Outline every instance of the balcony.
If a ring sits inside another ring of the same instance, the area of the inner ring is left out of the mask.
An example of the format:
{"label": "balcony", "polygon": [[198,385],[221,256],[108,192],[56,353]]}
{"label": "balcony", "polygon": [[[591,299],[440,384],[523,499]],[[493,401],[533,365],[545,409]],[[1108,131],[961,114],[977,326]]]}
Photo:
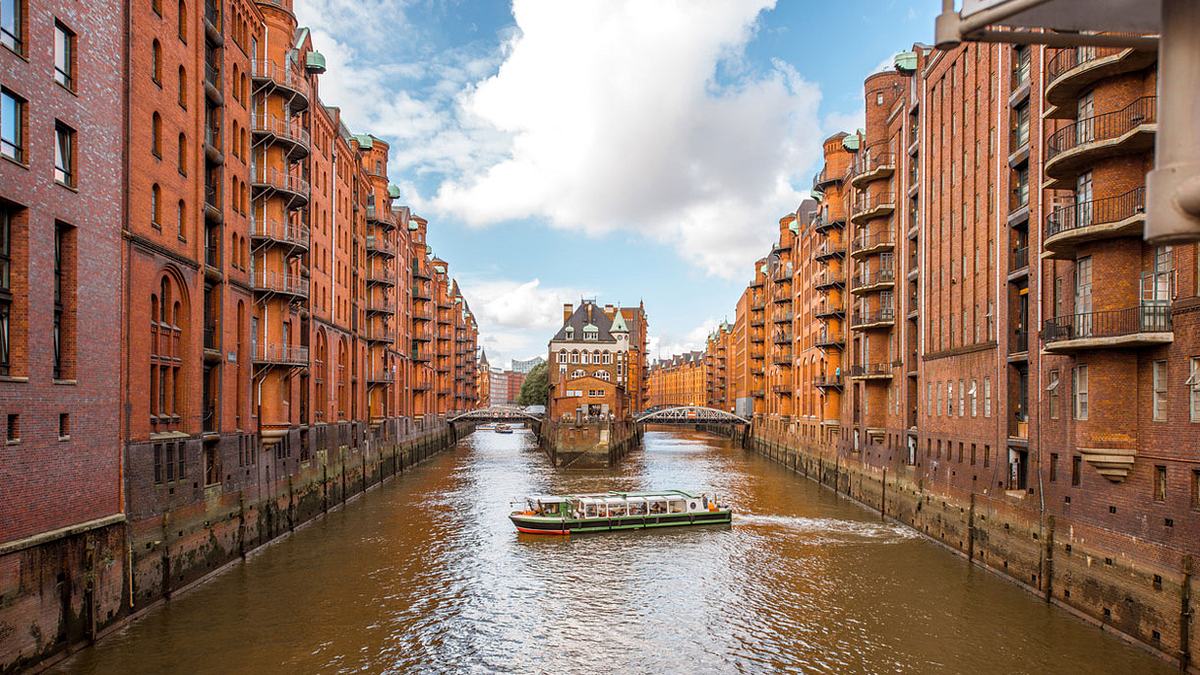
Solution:
{"label": "balcony", "polygon": [[367,285],[377,285],[391,287],[395,285],[396,281],[395,277],[389,269],[385,267],[372,267],[367,272],[366,279]]}
{"label": "balcony", "polygon": [[395,306],[393,302],[386,298],[380,299],[371,298],[366,301],[365,306],[366,312],[369,314],[392,315],[395,313]]}
{"label": "balcony", "polygon": [[417,284],[412,287],[412,296],[414,300],[421,301],[432,301],[431,291],[426,284]]}
{"label": "balcony", "polygon": [[894,174],[896,163],[895,155],[891,153],[860,153],[861,160],[856,162],[851,184],[854,188],[861,189],[870,182],[890,177]]}
{"label": "balcony", "polygon": [[895,196],[891,191],[879,190],[872,190],[858,194],[854,202],[850,219],[851,223],[859,224],[874,218],[884,217],[893,213],[895,209]]}
{"label": "balcony", "polygon": [[291,119],[283,119],[272,115],[260,114],[252,114],[252,132],[254,137],[282,148],[290,161],[297,161],[307,156],[311,146],[309,132],[298,122]]}
{"label": "balcony", "polygon": [[841,389],[844,387],[842,377],[838,374],[831,375],[819,374],[813,378],[813,386],[820,390],[833,389]]}
{"label": "balcony", "polygon": [[756,344],[761,344],[765,343],[765,339],[764,335],[760,332],[756,331],[751,333],[750,338],[750,342]]}
{"label": "balcony", "polygon": [[843,178],[842,172],[837,172],[832,170],[826,165],[813,177],[813,189],[819,191],[823,191],[826,187],[840,183]]}
{"label": "balcony", "polygon": [[1048,138],[1044,170],[1047,180],[1043,187],[1050,189],[1074,189],[1075,179],[1100,159],[1117,156],[1152,151],[1156,129],[1156,96],[1147,96],[1135,100],[1123,109],[1079,120],[1058,130]]}
{"label": "balcony", "polygon": [[419,264],[414,260],[412,264],[412,275],[414,279],[428,281],[432,279],[427,268]]}
{"label": "balcony", "polygon": [[365,243],[366,252],[370,255],[377,255],[382,257],[393,258],[397,254],[395,245],[384,237],[373,235],[367,235]]}
{"label": "balcony", "polygon": [[844,282],[842,276],[826,270],[814,277],[814,288],[818,290],[823,290],[844,287]]}
{"label": "balcony", "polygon": [[278,169],[261,167],[252,176],[252,186],[256,191],[256,198],[277,193],[288,201],[288,208],[300,208],[308,203],[310,192],[310,187],[308,182],[299,177]]}
{"label": "balcony", "polygon": [[793,273],[792,266],[790,264],[775,270],[772,274],[772,279],[775,284],[786,284],[791,282]]}
{"label": "balcony", "polygon": [[849,375],[850,379],[863,380],[883,380],[892,379],[893,375],[893,365],[889,362],[881,362],[883,363],[862,364],[852,365],[849,370]]}
{"label": "balcony", "polygon": [[277,365],[302,367],[308,365],[309,352],[307,347],[282,344],[272,344],[256,343],[253,350],[254,354],[253,359],[255,364],[271,366]]}
{"label": "balcony", "polygon": [[366,218],[369,224],[373,224],[381,227],[387,231],[395,227],[395,222],[391,215],[388,211],[379,208],[373,204],[366,205]]}
{"label": "balcony", "polygon": [[1046,117],[1069,117],[1074,113],[1079,96],[1097,82],[1118,75],[1143,69],[1156,61],[1158,54],[1154,51],[1142,51],[1124,48],[1102,47],[1076,47],[1057,50],[1047,63],[1044,96],[1047,104]]}
{"label": "balcony", "polygon": [[752,397],[757,398],[764,398],[765,394],[765,390],[761,388],[755,388],[750,391]]}
{"label": "balcony", "polygon": [[204,79],[204,89],[207,100],[216,106],[222,106],[224,102],[222,91],[223,91],[223,82],[219,65],[210,63],[206,61],[204,65],[205,78]]}
{"label": "balcony", "polygon": [[364,339],[368,342],[387,344],[395,344],[395,337],[390,327],[386,325],[379,325],[368,322],[365,326],[361,334]]}
{"label": "balcony", "polygon": [[251,276],[251,286],[255,292],[273,295],[284,295],[299,299],[305,298],[309,296],[310,283],[308,279],[292,273],[282,273],[263,270],[257,270]]}
{"label": "balcony", "polygon": [[766,324],[761,314],[757,317],[752,317],[749,322],[750,327],[762,327]]}
{"label": "balcony", "polygon": [[820,245],[817,249],[814,256],[817,261],[822,261],[833,258],[844,258],[846,253],[846,248],[843,242],[830,240]]}
{"label": "balcony", "polygon": [[895,243],[891,231],[883,231],[870,236],[863,234],[854,239],[851,255],[856,259],[883,252],[892,251]]}
{"label": "balcony", "polygon": [[210,42],[219,47],[224,45],[223,30],[223,23],[221,17],[220,2],[217,0],[207,0],[204,6],[204,18],[206,37]]}
{"label": "balcony", "polygon": [[1029,251],[1027,245],[1011,249],[1009,261],[1009,274],[1010,278],[1021,272],[1027,272],[1029,263],[1028,257]]}
{"label": "balcony", "polygon": [[367,374],[366,378],[368,386],[385,386],[394,383],[395,377],[393,373],[389,372],[371,372]]}
{"label": "balcony", "polygon": [[1081,350],[1139,347],[1169,344],[1173,339],[1171,307],[1165,303],[1140,305],[1131,308],[1074,314],[1047,320],[1044,326],[1042,337],[1045,351],[1052,353],[1068,353]]}
{"label": "balcony", "polygon": [[815,345],[819,348],[825,349],[834,348],[842,348],[846,342],[842,332],[840,330],[823,332],[815,339]]}
{"label": "balcony", "polygon": [[1014,331],[1010,337],[1009,350],[1009,355],[1023,354],[1028,352],[1029,336],[1029,332],[1023,329],[1019,329]]}
{"label": "balcony", "polygon": [[428,350],[412,349],[410,353],[410,357],[413,362],[424,363],[430,362],[433,354]]}
{"label": "balcony", "polygon": [[307,226],[277,219],[268,219],[264,221],[252,220],[250,224],[250,233],[252,240],[264,244],[277,245],[286,248],[289,253],[307,251],[309,247],[310,232]]}
{"label": "balcony", "polygon": [[773,323],[778,324],[783,324],[790,323],[794,318],[793,312],[789,310],[790,311],[778,312],[773,317]]}
{"label": "balcony", "polygon": [[773,343],[777,345],[790,345],[793,341],[793,334],[789,331],[778,331],[773,334]]}
{"label": "balcony", "polygon": [[434,337],[433,331],[428,328],[414,328],[411,333],[411,339],[415,342],[432,342]]}
{"label": "balcony", "polygon": [[251,62],[252,68],[252,76],[256,90],[268,87],[285,99],[291,113],[295,114],[306,110],[309,105],[309,89],[308,82],[298,70],[290,66],[281,66],[273,61],[257,59]]}
{"label": "balcony", "polygon": [[782,394],[780,395],[790,394],[792,391],[792,385],[784,383],[786,384],[777,384],[772,386],[772,391],[776,394]]}
{"label": "balcony", "polygon": [[206,221],[218,224],[223,223],[223,218],[221,194],[219,190],[216,186],[209,184],[205,184],[205,200],[204,209]]}
{"label": "balcony", "polygon": [[851,294],[859,294],[892,288],[895,281],[895,271],[890,266],[876,270],[868,270],[863,274],[858,275],[854,279],[854,283],[851,289]]}
{"label": "balcony", "polygon": [[819,319],[827,319],[844,317],[845,311],[842,306],[835,304],[820,304],[814,313],[815,317]]}
{"label": "balcony", "polygon": [[411,386],[412,390],[422,392],[429,391],[433,386],[430,380],[420,379],[412,381]]}
{"label": "balcony", "polygon": [[857,311],[852,314],[852,328],[862,330],[866,329],[890,327],[894,324],[894,309],[890,307],[886,307],[871,311]]}
{"label": "balcony", "polygon": [[422,308],[414,308],[412,312],[412,318],[416,321],[422,321],[431,322],[434,317],[432,309]]}
{"label": "balcony", "polygon": [[830,230],[843,228],[845,224],[844,218],[833,216],[828,218],[823,215],[818,215],[813,220],[813,227],[816,232],[823,233]]}
{"label": "balcony", "polygon": [[1085,242],[1124,237],[1142,236],[1146,216],[1145,187],[1141,186],[1117,196],[1062,205],[1054,209],[1046,218],[1043,256],[1074,260],[1077,247]]}
{"label": "balcony", "polygon": [[792,349],[786,349],[776,350],[772,358],[772,363],[777,366],[790,367],[792,359]]}

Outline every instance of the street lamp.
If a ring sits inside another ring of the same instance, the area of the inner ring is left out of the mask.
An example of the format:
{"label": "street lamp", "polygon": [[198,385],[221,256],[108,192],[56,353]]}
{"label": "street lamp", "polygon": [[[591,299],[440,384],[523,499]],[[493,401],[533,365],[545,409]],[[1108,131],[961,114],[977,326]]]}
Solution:
{"label": "street lamp", "polygon": [[[940,49],[950,49],[965,41],[1041,44],[1053,47],[1100,46],[1158,50],[1158,126],[1155,142],[1155,167],[1147,175],[1147,213],[1144,236],[1152,245],[1200,241],[1200,49],[1200,3],[1196,0],[961,0],[962,10],[955,11],[955,0],[942,0],[942,12],[935,21],[935,45]],[[1158,38],[1121,33],[1158,34]]]}

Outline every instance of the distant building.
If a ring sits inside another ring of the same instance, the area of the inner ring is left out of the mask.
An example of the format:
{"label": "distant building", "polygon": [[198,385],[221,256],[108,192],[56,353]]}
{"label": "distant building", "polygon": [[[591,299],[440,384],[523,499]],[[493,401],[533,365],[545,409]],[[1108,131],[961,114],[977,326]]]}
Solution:
{"label": "distant building", "polygon": [[540,364],[545,363],[545,359],[539,356],[525,360],[519,360],[513,359],[511,362],[511,370],[516,373],[527,374],[536,366]]}
{"label": "distant building", "polygon": [[497,368],[492,368],[489,375],[491,398],[491,405],[505,405],[510,403],[508,395],[509,389],[508,384],[508,380],[511,373]]}
{"label": "distant building", "polygon": [[643,307],[625,308],[608,305],[601,307],[592,300],[584,300],[577,310],[570,304],[564,305],[563,326],[548,344],[552,366],[548,373],[551,418],[610,417],[621,418],[642,407],[648,390],[644,391],[645,367],[646,317]]}

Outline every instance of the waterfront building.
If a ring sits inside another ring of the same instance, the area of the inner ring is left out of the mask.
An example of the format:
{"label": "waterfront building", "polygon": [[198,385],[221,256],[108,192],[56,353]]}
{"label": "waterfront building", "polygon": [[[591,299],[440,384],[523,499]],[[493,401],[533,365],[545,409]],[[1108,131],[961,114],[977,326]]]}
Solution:
{"label": "waterfront building", "polygon": [[648,407],[668,407],[675,406],[708,405],[710,385],[714,382],[711,375],[713,371],[712,358],[703,351],[693,351],[659,360],[652,364],[647,375],[650,395],[648,401]]}
{"label": "waterfront building", "polygon": [[592,299],[584,299],[577,309],[571,304],[564,305],[562,327],[549,342],[549,412],[551,419],[615,418],[620,419],[643,407],[649,393],[648,379],[643,371],[645,362],[646,318],[643,306],[631,308],[608,305],[601,307]]}
{"label": "waterfront building", "polygon": [[491,369],[485,351],[481,346],[479,358],[477,365],[477,372],[479,407],[483,409],[492,405],[491,394]]}
{"label": "waterfront building", "polygon": [[[157,0],[110,12],[72,3],[6,4],[18,29],[0,47],[3,136],[0,190],[0,383],[9,445],[22,451],[0,458],[9,500],[23,506],[0,522],[0,568],[50,560],[45,583],[1,587],[0,622],[29,639],[3,641],[0,668],[53,654],[209,571],[195,550],[209,547],[213,524],[263,519],[242,529],[264,541],[292,521],[294,489],[320,468],[410,432],[478,404],[475,319],[443,261],[430,261],[426,222],[399,204],[400,192],[387,178],[388,145],[376,136],[350,133],[339,112],[319,97],[325,62],[308,29],[297,25],[290,0],[210,2]],[[226,551],[234,538],[224,529],[216,545]],[[28,602],[55,609],[28,614]]]}
{"label": "waterfront building", "polygon": [[539,356],[536,356],[532,358],[524,360],[513,359],[511,362],[511,371],[519,373],[528,374],[533,368],[540,364],[545,363],[545,359]]}
{"label": "waterfront building", "polygon": [[[942,53],[921,45],[896,57],[894,68],[869,76],[864,83],[865,128],[825,139],[823,167],[813,179],[813,199],[779,221],[777,240],[738,301],[731,339],[735,408],[754,413],[756,434],[844,465],[853,462],[953,500],[969,494],[972,506],[1029,520],[1035,535],[1047,529],[1059,568],[1051,572],[1042,546],[986,562],[1159,650],[1169,651],[1182,642],[1179,626],[1168,618],[1171,599],[1112,578],[1084,578],[1084,568],[1072,568],[1072,549],[1117,564],[1141,565],[1140,579],[1182,578],[1189,558],[1200,552],[1200,469],[1196,469],[1200,413],[1200,353],[1193,309],[1200,305],[1196,245],[1156,246],[1143,243],[1146,171],[1153,166],[1156,73],[1154,52],[1120,48],[1046,48],[970,43]],[[1095,583],[1129,598],[1122,608],[1079,592]],[[716,362],[717,343],[709,340],[704,357]],[[968,549],[965,536],[948,543]]]}

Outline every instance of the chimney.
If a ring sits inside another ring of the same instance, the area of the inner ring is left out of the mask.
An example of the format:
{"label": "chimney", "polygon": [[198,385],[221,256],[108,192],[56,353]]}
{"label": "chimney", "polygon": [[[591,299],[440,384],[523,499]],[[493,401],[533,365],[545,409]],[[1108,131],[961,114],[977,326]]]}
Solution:
{"label": "chimney", "polygon": [[569,320],[573,313],[573,304],[569,303],[565,303],[563,306],[563,323],[566,324]]}

